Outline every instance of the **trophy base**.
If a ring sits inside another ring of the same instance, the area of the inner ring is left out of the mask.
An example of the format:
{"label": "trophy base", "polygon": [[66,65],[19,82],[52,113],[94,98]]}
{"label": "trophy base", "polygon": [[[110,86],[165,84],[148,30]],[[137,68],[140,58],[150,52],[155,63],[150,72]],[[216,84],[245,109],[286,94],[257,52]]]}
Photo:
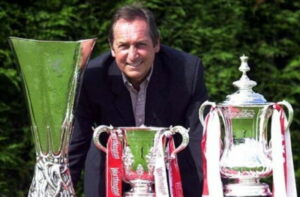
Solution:
{"label": "trophy base", "polygon": [[125,193],[124,197],[155,197],[155,193],[139,193],[129,192],[125,192]]}
{"label": "trophy base", "polygon": [[68,166],[66,162],[66,157],[61,153],[58,155],[53,155],[53,153],[49,153],[45,155],[41,153],[38,153],[37,160],[34,173],[33,179],[28,193],[28,197],[40,197],[53,196],[76,197],[75,192],[72,184],[70,172]]}
{"label": "trophy base", "polygon": [[241,182],[237,183],[234,183],[225,185],[224,192],[226,197],[268,197],[272,195],[272,193],[271,193],[268,185],[264,183],[246,183]]}
{"label": "trophy base", "polygon": [[130,180],[129,182],[132,188],[130,191],[126,192],[125,191],[124,197],[155,197],[155,193],[153,191],[152,187],[153,181],[147,180],[138,179],[134,180]]}

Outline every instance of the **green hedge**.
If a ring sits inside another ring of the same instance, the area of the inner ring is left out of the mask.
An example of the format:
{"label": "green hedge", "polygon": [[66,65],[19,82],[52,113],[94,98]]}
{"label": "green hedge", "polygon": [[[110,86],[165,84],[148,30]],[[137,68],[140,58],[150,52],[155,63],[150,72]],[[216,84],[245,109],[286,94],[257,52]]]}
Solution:
{"label": "green hedge", "polygon": [[[300,139],[300,111],[299,107],[300,85],[300,2],[284,0],[245,0],[241,1],[233,0],[143,0],[142,2],[155,13],[161,33],[162,43],[190,52],[201,57],[206,69],[206,81],[211,101],[224,101],[225,96],[234,92],[232,82],[240,78],[240,73],[237,68],[240,64],[239,57],[243,54],[249,56],[249,64],[251,68],[250,78],[258,82],[254,90],[264,95],[268,101],[276,101],[287,100],[293,105],[295,114],[291,129],[294,155],[294,159],[297,181],[300,182],[300,147],[298,143]],[[122,1],[112,0],[108,1],[100,0],[59,0],[37,1],[32,0],[24,1],[12,0],[14,1],[0,1],[0,114],[0,197],[22,196],[26,195],[32,178],[35,155],[31,138],[30,124],[24,95],[22,91],[22,83],[15,64],[15,60],[9,47],[8,36],[14,36],[37,39],[58,40],[77,40],[85,38],[98,37],[97,44],[93,53],[93,57],[108,49],[107,36],[110,19],[115,9],[122,5],[134,2],[130,0]],[[81,196],[81,188],[79,188],[77,196]]]}

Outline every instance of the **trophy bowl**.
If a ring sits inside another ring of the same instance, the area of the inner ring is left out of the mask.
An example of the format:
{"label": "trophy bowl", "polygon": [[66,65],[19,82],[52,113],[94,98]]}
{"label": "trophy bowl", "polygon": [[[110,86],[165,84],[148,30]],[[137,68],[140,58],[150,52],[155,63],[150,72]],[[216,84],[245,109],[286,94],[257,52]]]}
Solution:
{"label": "trophy bowl", "polygon": [[[111,126],[99,126],[94,131],[93,139],[97,148],[105,152],[108,156],[107,160],[106,172],[109,177],[112,177],[111,180],[107,180],[107,192],[117,193],[119,194],[121,189],[117,189],[116,180],[121,180],[130,184],[131,188],[130,191],[123,193],[125,197],[152,197],[160,195],[163,196],[168,196],[168,190],[166,174],[166,166],[165,162],[169,160],[174,159],[176,154],[187,146],[189,139],[188,132],[185,128],[178,126],[168,128],[160,127],[147,127],[143,126],[139,127],[119,127],[115,128]],[[182,143],[170,153],[170,158],[166,158],[165,150],[168,143],[168,139],[172,137],[175,133],[179,133],[182,137]],[[106,147],[101,144],[100,137],[103,132],[110,134],[110,136]],[[115,164],[119,162],[119,166],[117,168]],[[115,161],[110,163],[113,159],[117,159]]]}
{"label": "trophy bowl", "polygon": [[286,101],[279,102],[275,103],[271,102],[267,102],[263,96],[251,90],[257,84],[246,76],[246,72],[250,70],[247,63],[247,56],[241,56],[242,63],[239,69],[243,74],[240,80],[232,83],[240,89],[236,93],[229,95],[223,103],[218,104],[207,101],[202,104],[199,110],[200,120],[203,126],[207,125],[204,119],[204,112],[206,107],[210,106],[211,110],[209,114],[214,111],[217,116],[221,117],[222,122],[221,127],[224,132],[221,138],[221,151],[218,163],[219,169],[221,176],[229,182],[223,188],[225,196],[272,196],[271,191],[267,183],[260,183],[260,179],[272,175],[274,168],[274,153],[277,150],[271,145],[274,145],[274,137],[270,130],[270,125],[273,125],[278,120],[273,118],[275,111],[279,108],[286,108],[288,112],[288,117],[287,121],[284,125],[283,132],[289,129],[293,116],[293,110],[291,105]]}

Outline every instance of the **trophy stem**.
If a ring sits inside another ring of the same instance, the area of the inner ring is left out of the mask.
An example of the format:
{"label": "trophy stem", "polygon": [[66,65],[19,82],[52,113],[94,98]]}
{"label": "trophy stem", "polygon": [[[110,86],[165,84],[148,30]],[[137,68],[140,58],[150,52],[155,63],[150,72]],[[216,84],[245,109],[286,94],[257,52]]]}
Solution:
{"label": "trophy stem", "polygon": [[272,194],[270,191],[270,190],[268,185],[264,183],[260,183],[259,179],[255,178],[248,178],[250,179],[245,178],[243,179],[239,179],[234,182],[236,183],[233,183],[225,185],[224,192],[226,197],[262,197],[271,196]]}

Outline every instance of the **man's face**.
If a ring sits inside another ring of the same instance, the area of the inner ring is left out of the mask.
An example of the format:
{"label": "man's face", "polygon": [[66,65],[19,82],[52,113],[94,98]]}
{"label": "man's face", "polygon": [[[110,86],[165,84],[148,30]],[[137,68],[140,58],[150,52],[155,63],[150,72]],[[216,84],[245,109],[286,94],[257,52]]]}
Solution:
{"label": "man's face", "polygon": [[154,61],[155,53],[159,51],[159,43],[154,46],[150,35],[148,24],[142,19],[139,18],[132,21],[128,21],[123,19],[120,19],[115,23],[113,31],[114,36],[114,40],[111,47],[111,51],[114,58],[115,57],[116,62],[120,70],[126,75],[130,82],[136,85],[140,84],[144,80],[152,66]]}

